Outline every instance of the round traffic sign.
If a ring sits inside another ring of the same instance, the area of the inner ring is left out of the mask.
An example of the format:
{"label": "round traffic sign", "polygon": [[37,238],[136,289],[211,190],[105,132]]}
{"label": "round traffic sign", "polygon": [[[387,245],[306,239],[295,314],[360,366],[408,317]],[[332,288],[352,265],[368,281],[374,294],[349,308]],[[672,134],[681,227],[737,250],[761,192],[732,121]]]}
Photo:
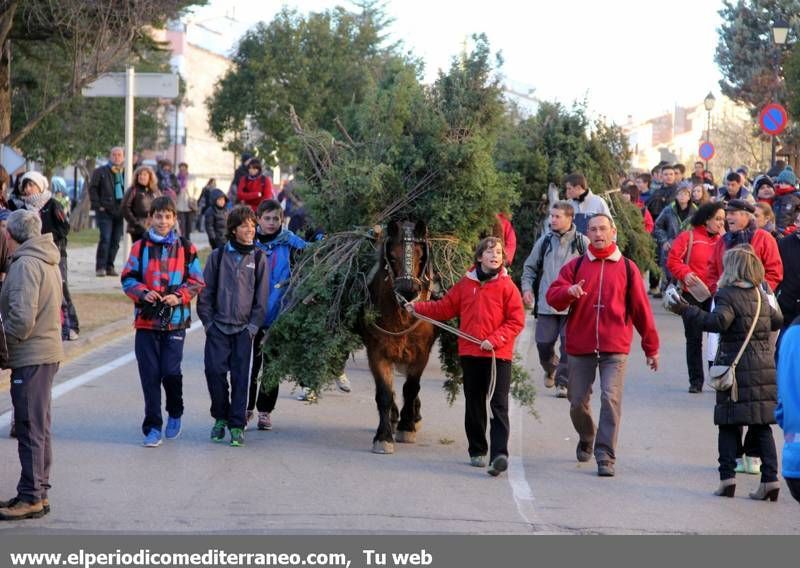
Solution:
{"label": "round traffic sign", "polygon": [[786,109],[781,105],[777,103],[770,103],[763,108],[759,116],[759,123],[762,130],[767,134],[774,136],[780,134],[786,127],[788,123],[788,115]]}
{"label": "round traffic sign", "polygon": [[699,148],[699,156],[705,161],[711,160],[715,154],[715,149],[712,143],[706,141],[701,144]]}

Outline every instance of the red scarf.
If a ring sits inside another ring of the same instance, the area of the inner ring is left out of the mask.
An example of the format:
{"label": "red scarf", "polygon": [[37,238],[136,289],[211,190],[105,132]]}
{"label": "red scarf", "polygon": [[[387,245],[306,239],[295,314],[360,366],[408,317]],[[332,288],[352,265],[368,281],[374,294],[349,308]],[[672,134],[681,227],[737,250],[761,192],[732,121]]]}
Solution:
{"label": "red scarf", "polygon": [[599,259],[605,259],[611,256],[617,250],[617,246],[615,243],[611,243],[610,245],[602,249],[597,249],[590,243],[588,249],[593,256]]}

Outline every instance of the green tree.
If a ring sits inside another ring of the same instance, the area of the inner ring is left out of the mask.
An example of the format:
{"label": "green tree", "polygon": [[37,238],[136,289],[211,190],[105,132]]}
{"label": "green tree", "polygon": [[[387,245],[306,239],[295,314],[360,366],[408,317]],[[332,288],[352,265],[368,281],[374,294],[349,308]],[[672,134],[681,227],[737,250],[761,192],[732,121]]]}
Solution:
{"label": "green tree", "polygon": [[[395,45],[384,45],[384,30],[389,23],[381,7],[374,0],[360,3],[361,12],[355,13],[340,7],[304,16],[292,9],[284,8],[268,24],[259,23],[242,38],[234,55],[232,68],[219,82],[207,102],[210,118],[210,129],[220,141],[226,141],[228,149],[238,152],[249,146],[265,158],[276,152],[280,161],[292,163],[297,159],[296,148],[290,144],[293,134],[288,118],[290,104],[308,127],[334,131],[336,118],[350,105],[363,101],[365,94],[380,78],[387,65],[396,63],[400,58]],[[256,136],[248,139],[248,132]]]}

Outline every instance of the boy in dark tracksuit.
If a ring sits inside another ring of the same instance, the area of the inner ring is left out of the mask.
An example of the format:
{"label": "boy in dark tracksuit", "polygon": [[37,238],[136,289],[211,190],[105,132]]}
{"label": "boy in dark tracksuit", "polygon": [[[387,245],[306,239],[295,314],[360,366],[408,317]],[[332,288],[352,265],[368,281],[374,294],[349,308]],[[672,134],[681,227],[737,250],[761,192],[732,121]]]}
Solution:
{"label": "boy in dark tracksuit", "polygon": [[210,247],[216,249],[223,247],[226,241],[226,218],[228,213],[227,208],[228,199],[222,191],[218,189],[212,189],[209,196],[210,201],[205,213],[205,225]]}
{"label": "boy in dark tracksuit", "polygon": [[[241,446],[244,442],[243,432],[246,422],[246,409],[251,368],[251,355],[253,340],[266,317],[269,292],[269,272],[266,255],[254,245],[256,221],[255,214],[248,206],[237,206],[229,214],[227,220],[228,243],[224,247],[214,250],[208,259],[204,272],[207,287],[199,295],[197,311],[206,331],[205,356],[205,371],[211,402],[211,415],[215,420],[210,439],[219,442],[224,440],[226,427],[230,429],[231,446]],[[228,380],[230,371],[230,392]]]}
{"label": "boy in dark tracksuit", "polygon": [[151,205],[151,227],[142,239],[134,243],[121,277],[123,290],[135,303],[135,350],[145,402],[145,417],[141,428],[145,436],[143,446],[155,447],[161,444],[162,417],[161,412],[161,389],[162,383],[166,394],[166,408],[169,416],[165,433],[167,439],[177,438],[181,430],[181,417],[183,412],[181,364],[186,330],[191,324],[191,300],[204,286],[203,277],[195,246],[178,235],[175,229],[177,214],[173,200],[167,197],[158,197]]}

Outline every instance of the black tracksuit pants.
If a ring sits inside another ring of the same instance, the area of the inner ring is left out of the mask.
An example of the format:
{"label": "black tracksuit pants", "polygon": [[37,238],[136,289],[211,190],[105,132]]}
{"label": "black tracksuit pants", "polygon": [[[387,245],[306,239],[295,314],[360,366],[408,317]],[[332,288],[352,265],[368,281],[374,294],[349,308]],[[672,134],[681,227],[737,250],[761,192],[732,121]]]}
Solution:
{"label": "black tracksuit pants", "polygon": [[486,399],[489,391],[491,376],[492,357],[461,356],[460,360],[463,373],[463,383],[466,407],[465,412],[465,428],[468,441],[468,451],[470,456],[489,455],[491,460],[500,455],[508,456],[508,443],[510,430],[508,414],[512,361],[496,359],[496,385],[490,404],[493,415],[490,422],[490,449],[487,445],[486,437],[487,417]]}
{"label": "black tracksuit pants", "polygon": [[[205,373],[211,401],[210,411],[213,418],[225,420],[231,429],[236,428],[244,429],[246,422],[246,408],[251,371],[253,338],[246,329],[234,334],[225,334],[213,323],[206,331],[206,337],[204,358],[205,362]],[[230,384],[228,378],[230,372]]]}

